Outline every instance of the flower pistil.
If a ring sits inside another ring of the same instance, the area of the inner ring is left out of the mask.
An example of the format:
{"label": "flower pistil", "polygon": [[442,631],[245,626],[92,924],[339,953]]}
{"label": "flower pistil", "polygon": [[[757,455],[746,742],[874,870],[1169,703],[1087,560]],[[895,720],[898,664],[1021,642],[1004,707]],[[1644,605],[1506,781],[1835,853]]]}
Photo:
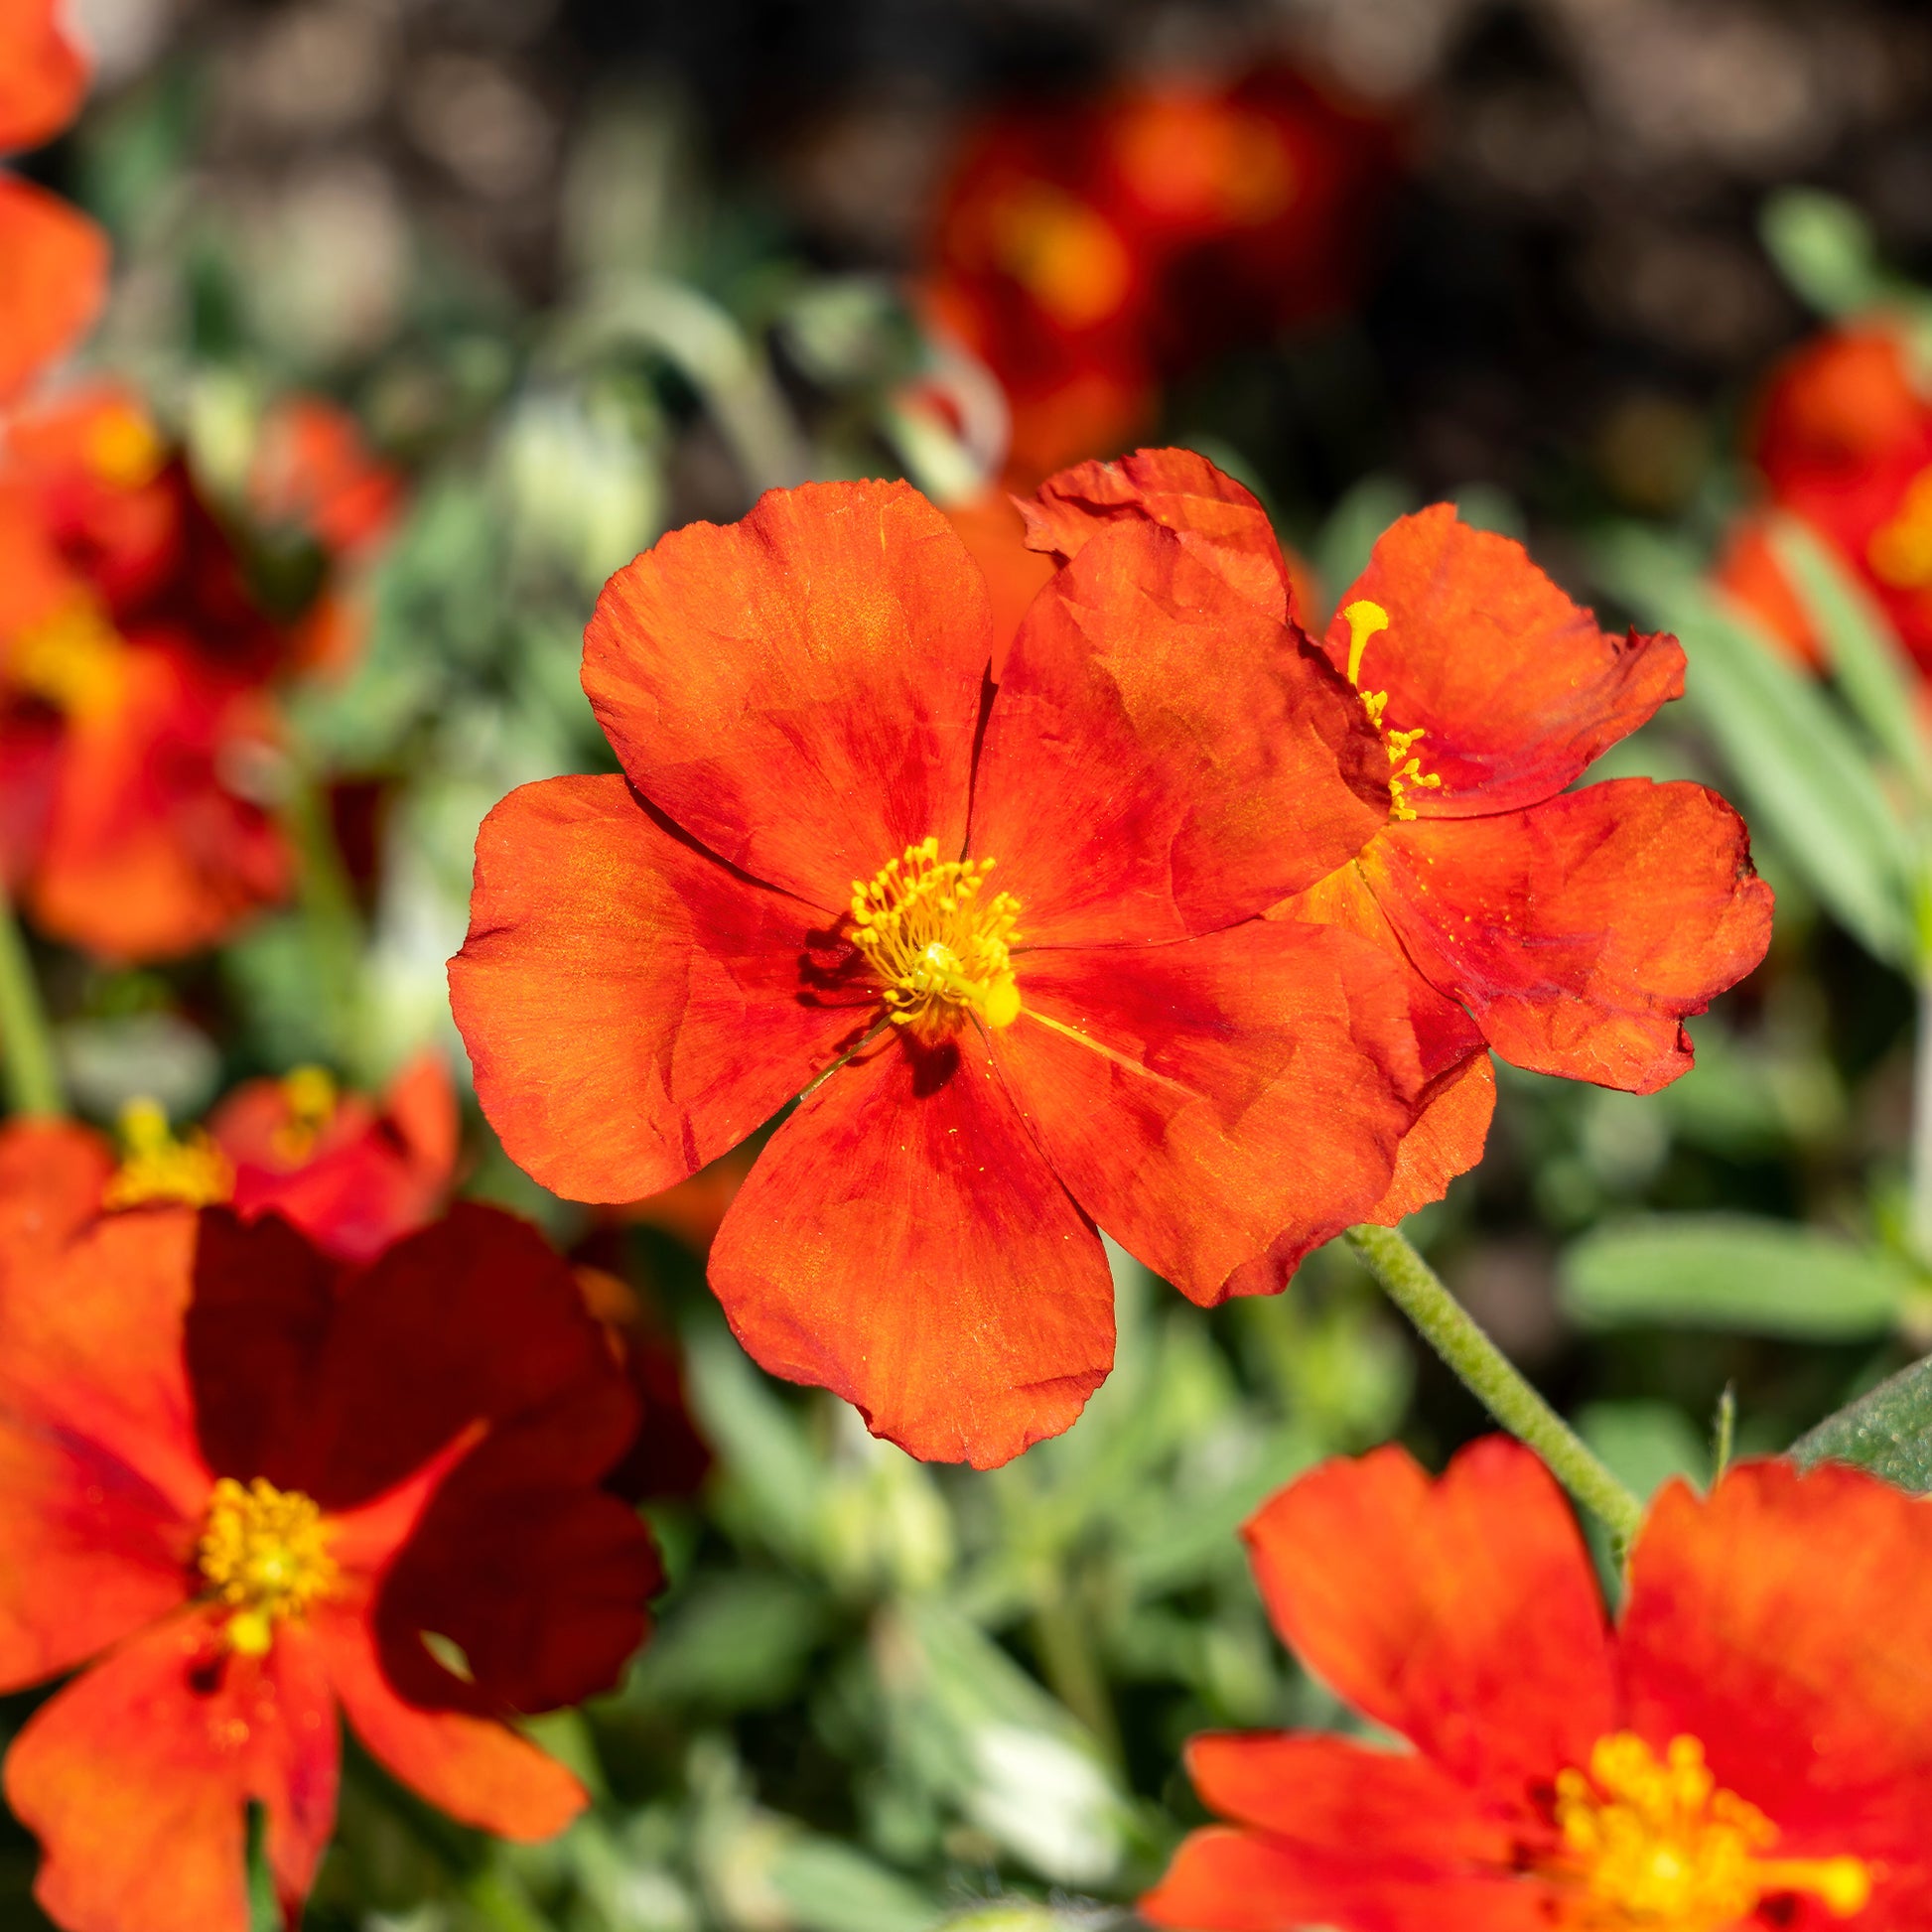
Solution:
{"label": "flower pistil", "polygon": [[994,1030],[1009,1026],[1020,1014],[1021,1000],[1009,950],[1021,905],[1009,895],[981,896],[994,860],[940,861],[936,838],[929,837],[887,864],[870,882],[855,881],[851,910],[854,942],[880,982],[888,1019],[931,1042],[953,1034],[970,1013]]}
{"label": "flower pistil", "polygon": [[1813,1894],[1835,1917],[1850,1918],[1863,1909],[1871,1894],[1871,1869],[1860,1859],[1775,1860],[1761,1857],[1777,1843],[1778,1831],[1759,1809],[1716,1783],[1697,1737],[1677,1735],[1660,1757],[1644,1739],[1626,1730],[1601,1737],[1591,1751],[1587,1771],[1567,1767],[1557,1778],[1556,1817],[1563,1850],[1553,1874],[1581,1884],[1588,1900],[1579,1922],[1606,1932],[1655,1927],[1660,1932],[1719,1932],[1748,1919],[1763,1899],[1783,1894]]}

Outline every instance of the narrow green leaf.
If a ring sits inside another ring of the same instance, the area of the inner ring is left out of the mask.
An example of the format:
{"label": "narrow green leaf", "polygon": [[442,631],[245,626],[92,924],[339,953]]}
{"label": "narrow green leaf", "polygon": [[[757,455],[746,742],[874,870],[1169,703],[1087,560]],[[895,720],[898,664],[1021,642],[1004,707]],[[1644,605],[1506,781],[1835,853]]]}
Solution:
{"label": "narrow green leaf", "polygon": [[1875,740],[1924,790],[1932,790],[1932,749],[1918,725],[1918,675],[1883,611],[1804,522],[1780,513],[1772,520],[1771,545],[1822,637],[1842,690]]}
{"label": "narrow green leaf", "polygon": [[829,1837],[801,1834],[784,1842],[766,1874],[769,1887],[790,1909],[792,1923],[807,1932],[926,1932],[942,1916],[942,1904],[858,1851]]}
{"label": "narrow green leaf", "polygon": [[1802,1436],[1788,1452],[1804,1468],[1828,1459],[1858,1465],[1903,1488],[1919,1493],[1932,1488],[1932,1356],[1902,1370]]}
{"label": "narrow green leaf", "polygon": [[1759,217],[1760,236],[1774,264],[1791,289],[1815,310],[1829,317],[1851,316],[1883,302],[1889,288],[1868,223],[1858,209],[1844,199],[1818,190],[1794,187],[1780,190],[1766,199]]}
{"label": "narrow green leaf", "polygon": [[1712,1215],[1631,1220],[1599,1229],[1572,1246],[1563,1258],[1561,1289],[1564,1305],[1581,1322],[1600,1327],[1652,1324],[1710,1327],[1819,1339],[1880,1335],[1892,1325],[1915,1281],[1908,1267],[1890,1255],[1805,1227],[1741,1216]]}
{"label": "narrow green leaf", "polygon": [[1915,950],[1911,882],[1916,870],[1913,840],[1887,799],[1857,739],[1825,693],[1710,594],[1685,547],[1627,525],[1599,540],[1594,562],[1600,581],[1644,621],[1676,632],[1690,657],[1686,704],[1734,773],[1752,828],[1770,836],[1836,918],[1878,959],[1908,970]]}

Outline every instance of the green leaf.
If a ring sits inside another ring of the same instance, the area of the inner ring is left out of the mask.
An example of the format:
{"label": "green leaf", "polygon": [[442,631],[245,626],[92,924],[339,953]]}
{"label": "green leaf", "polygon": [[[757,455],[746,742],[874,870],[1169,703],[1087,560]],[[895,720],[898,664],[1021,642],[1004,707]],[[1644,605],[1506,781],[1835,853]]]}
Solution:
{"label": "green leaf", "polygon": [[1712,1461],[1709,1448],[1680,1410],[1670,1403],[1650,1401],[1591,1403],[1578,1413],[1578,1432],[1619,1479],[1646,1501],[1668,1480],[1681,1475],[1701,1484],[1708,1480]]}
{"label": "green leaf", "polygon": [[1771,546],[1820,633],[1845,695],[1877,742],[1924,790],[1932,789],[1932,750],[1918,724],[1918,676],[1883,610],[1804,522],[1780,513],[1772,521]]}
{"label": "green leaf", "polygon": [[925,1932],[939,1919],[943,1907],[886,1867],[834,1839],[802,1834],[783,1843],[765,1875],[769,1887],[790,1909],[793,1923],[807,1932]]}
{"label": "green leaf", "polygon": [[1877,958],[1909,970],[1915,951],[1912,881],[1917,867],[1912,836],[1894,812],[1855,735],[1823,691],[1789,664],[1775,646],[1712,596],[1684,547],[1627,525],[1600,540],[1594,556],[1599,579],[1644,621],[1675,631],[1690,657],[1686,704],[1735,775],[1753,830],[1769,834],[1836,918]]}
{"label": "green leaf", "polygon": [[1792,1445],[1789,1454],[1803,1468],[1828,1459],[1856,1465],[1912,1492],[1932,1490],[1932,1356],[1907,1367],[1811,1430]]}
{"label": "green leaf", "polygon": [[1915,1281],[1908,1267],[1890,1255],[1801,1226],[1741,1216],[1712,1215],[1632,1220],[1600,1229],[1573,1245],[1562,1259],[1561,1290],[1564,1305],[1581,1322],[1599,1327],[1656,1324],[1709,1327],[1818,1339],[1861,1337],[1890,1329]]}
{"label": "green leaf", "polygon": [[1851,203],[1825,192],[1803,188],[1785,188],[1768,197],[1759,215],[1760,238],[1780,274],[1798,296],[1821,314],[1831,317],[1850,316],[1881,304],[1888,292],[1888,281],[1880,265],[1868,222]]}

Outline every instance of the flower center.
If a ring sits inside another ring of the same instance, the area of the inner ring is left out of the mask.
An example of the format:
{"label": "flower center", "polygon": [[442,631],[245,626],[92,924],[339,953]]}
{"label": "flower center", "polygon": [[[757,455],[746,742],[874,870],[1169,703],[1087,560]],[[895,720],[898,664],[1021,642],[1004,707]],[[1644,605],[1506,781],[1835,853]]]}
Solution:
{"label": "flower center", "polygon": [[271,1143],[275,1154],[293,1166],[307,1161],[335,1119],[338,1101],[336,1082],[325,1068],[315,1065],[303,1065],[292,1070],[279,1082],[287,1117],[272,1132]]}
{"label": "flower center", "polygon": [[1866,555],[1873,572],[1885,585],[1898,590],[1920,590],[1932,585],[1932,466],[1919,472],[1907,488],[1897,513],[1869,538]]}
{"label": "flower center", "polygon": [[1020,903],[1004,892],[985,899],[982,889],[995,861],[940,861],[936,838],[929,837],[886,865],[871,882],[855,882],[851,907],[854,942],[881,983],[889,1019],[930,1041],[954,1034],[970,1013],[992,1030],[1010,1026],[1022,1009],[1010,953]]}
{"label": "flower center", "polygon": [[315,1600],[333,1591],[340,1574],[328,1547],[329,1528],[317,1503],[299,1491],[281,1491],[259,1476],[246,1486],[225,1476],[216,1482],[198,1552],[201,1571],[221,1602],[231,1607],[224,1634],[231,1649],[256,1657],[270,1650],[275,1621],[304,1613]]}
{"label": "flower center", "polygon": [[118,1124],[124,1152],[121,1164],[103,1189],[102,1206],[111,1211],[164,1200],[198,1207],[229,1200],[234,1186],[234,1170],[226,1155],[200,1129],[192,1129],[178,1139],[171,1131],[165,1110],[152,1098],[134,1098],[124,1103]]}
{"label": "flower center", "polygon": [[1067,329],[1087,329],[1109,319],[1126,303],[1134,274],[1126,246],[1112,225],[1088,204],[1044,183],[1029,183],[996,202],[987,218],[989,250],[996,265],[1015,278],[1055,322]]}
{"label": "flower center", "polygon": [[1869,1899],[1872,1878],[1865,1863],[1852,1857],[1783,1861],[1760,1857],[1776,1843],[1778,1831],[1758,1809],[1715,1783],[1699,1739],[1684,1734],[1672,1739],[1661,1759],[1637,1734],[1621,1732],[1602,1737],[1592,1749],[1587,1772],[1569,1767],[1557,1779],[1556,1821],[1563,1839],[1558,1870],[1581,1880],[1591,1903],[1583,1923],[1603,1928],[1659,1928],[1661,1932],[1719,1932],[1749,1917],[1763,1899],[1781,1894],[1810,1893],[1841,1919],[1856,1915]]}
{"label": "flower center", "polygon": [[1341,613],[1350,627],[1351,638],[1347,672],[1348,680],[1358,691],[1369,720],[1384,736],[1390,767],[1389,786],[1392,819],[1413,820],[1419,815],[1406,796],[1411,787],[1440,788],[1444,783],[1440,773],[1424,773],[1411,750],[1426,734],[1424,727],[1401,732],[1386,726],[1383,718],[1388,692],[1362,692],[1360,678],[1362,660],[1369,638],[1390,626],[1386,609],[1369,600],[1358,600]]}
{"label": "flower center", "polygon": [[41,699],[68,716],[95,716],[112,710],[121,695],[125,674],[125,644],[95,604],[80,596],[18,633],[5,667],[10,684]]}

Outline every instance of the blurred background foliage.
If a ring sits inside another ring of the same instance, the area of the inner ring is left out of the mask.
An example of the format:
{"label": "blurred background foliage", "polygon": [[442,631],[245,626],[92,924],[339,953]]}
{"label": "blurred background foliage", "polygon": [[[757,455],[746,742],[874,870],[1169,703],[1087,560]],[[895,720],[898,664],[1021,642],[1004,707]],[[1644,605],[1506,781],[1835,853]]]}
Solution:
{"label": "blurred background foliage", "polygon": [[[1913,1206],[1915,1008],[1927,972],[1932,771],[1918,672],[1844,565],[1799,526],[1779,554],[1829,648],[1829,679],[1795,666],[1711,580],[1712,561],[1754,483],[1741,459],[1752,400],[1774,356],[1825,321],[1878,313],[1932,346],[1932,19],[1908,0],[81,0],[100,78],[78,129],[28,165],[111,227],[117,294],[86,360],[137,381],[238,532],[265,413],[298,391],[345,405],[407,493],[367,582],[353,666],[291,688],[292,757],[321,799],[303,897],[181,967],[116,969],[42,947],[69,1083],[97,1121],[140,1092],[193,1120],[235,1079],[318,1060],[371,1086],[427,1041],[462,1069],[443,969],[463,933],[476,823],[515,783],[610,762],[576,680],[580,630],[603,577],[666,529],[809,476],[904,474],[950,502],[1000,480],[999,385],[928,323],[936,212],[963,140],[989,111],[1289,63],[1387,138],[1387,185],[1351,210],[1349,261],[1297,260],[1299,318],[1163,359],[1139,437],[1197,446],[1258,489],[1324,585],[1345,584],[1390,516],[1437,497],[1513,534],[1603,618],[1677,629],[1692,653],[1691,696],[1606,760],[1606,771],[1706,777],[1739,799],[1780,901],[1771,959],[1694,1028],[1697,1071],[1643,1098],[1504,1070],[1488,1159],[1411,1228],[1470,1310],[1634,1487],[1709,1474],[1720,1399],[1733,1390],[1739,1449],[1775,1449],[1932,1340],[1932,1243]],[[374,1932],[915,1932],[1116,1925],[1195,1811],[1178,1752],[1200,1727],[1346,1721],[1269,1637],[1236,1531],[1261,1497],[1317,1458],[1398,1436],[1436,1462],[1484,1421],[1338,1249],[1317,1255],[1284,1298],[1195,1311],[1119,1254],[1120,1365],[1074,1430],[996,1473],[925,1467],[871,1440],[841,1405],[767,1381],[737,1350],[702,1286],[703,1249],[740,1167],[615,1219],[551,1199],[508,1165],[472,1113],[465,1181],[627,1281],[682,1345],[685,1392],[712,1465],[695,1494],[651,1505],[672,1574],[657,1634],[617,1694],[539,1726],[597,1792],[595,1813],[550,1847],[494,1848],[441,1821],[354,1759],[312,1923]],[[33,1926],[28,1840],[0,1848],[0,1916]],[[262,570],[305,568],[256,530]]]}

